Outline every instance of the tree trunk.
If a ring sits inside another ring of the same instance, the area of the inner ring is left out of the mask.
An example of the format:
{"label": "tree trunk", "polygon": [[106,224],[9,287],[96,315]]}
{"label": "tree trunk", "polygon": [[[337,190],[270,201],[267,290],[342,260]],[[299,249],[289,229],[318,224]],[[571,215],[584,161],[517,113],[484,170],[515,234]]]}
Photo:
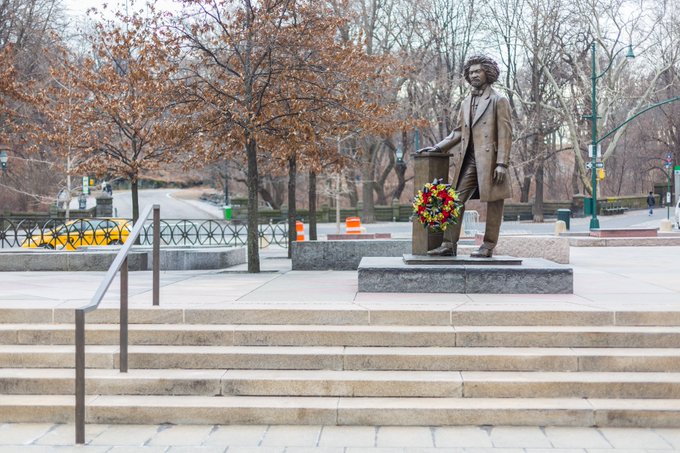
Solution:
{"label": "tree trunk", "polygon": [[362,220],[363,223],[375,223],[374,194],[373,174],[372,161],[372,157],[376,147],[373,143],[366,148],[361,168],[362,180],[362,199],[363,203]]}
{"label": "tree trunk", "polygon": [[309,174],[309,240],[317,240],[317,176],[314,171],[310,171]]}
{"label": "tree trunk", "polygon": [[579,175],[578,160],[576,159],[575,158],[571,182],[572,188],[572,192],[573,194],[577,194],[581,193],[581,191],[579,187]]}
{"label": "tree trunk", "polygon": [[532,179],[532,177],[528,175],[525,175],[521,184],[520,185],[520,202],[525,203],[529,202],[529,196]]}
{"label": "tree trunk", "polygon": [[274,209],[279,209],[281,208],[281,204],[277,202],[272,194],[267,188],[262,185],[261,185],[259,189],[259,194],[263,201],[267,203]]}
{"label": "tree trunk", "polygon": [[[136,176],[131,179],[131,186],[132,208],[132,222],[135,226],[139,218],[139,205],[138,184],[138,180]],[[139,236],[135,242],[136,246],[141,244],[141,239]]]}
{"label": "tree trunk", "polygon": [[132,220],[134,225],[139,218],[139,205],[138,184],[138,180],[136,176],[131,179],[132,215]]}
{"label": "tree trunk", "polygon": [[393,193],[392,198],[394,200],[400,200],[402,194],[405,187],[406,182],[405,175],[406,169],[407,167],[405,162],[395,164],[395,172],[398,178],[398,182],[396,187]]}
{"label": "tree trunk", "polygon": [[347,187],[348,187],[346,195],[349,201],[350,207],[357,207],[359,199],[358,195],[358,191],[356,181],[353,179],[347,178]]}
{"label": "tree trunk", "polygon": [[532,209],[533,221],[539,223],[544,223],[544,217],[543,211],[544,205],[544,161],[542,157],[538,162],[535,174],[535,183],[536,185],[534,202]]}
{"label": "tree trunk", "polygon": [[535,189],[534,200],[532,210],[533,222],[543,223],[544,219],[543,213],[544,197],[544,177],[545,169],[544,167],[545,155],[542,148],[544,141],[544,135],[537,133],[531,138],[530,147],[532,156],[535,156],[536,160],[534,173]]}
{"label": "tree trunk", "polygon": [[296,176],[297,172],[296,161],[296,155],[294,154],[288,158],[289,173],[288,186],[288,235],[289,239],[288,258],[292,258],[292,244],[297,240],[296,223]]}
{"label": "tree trunk", "polygon": [[224,202],[225,206],[230,205],[229,184],[229,162],[226,158],[223,162],[223,168],[224,170],[222,175],[223,179],[224,198]]}
{"label": "tree trunk", "polygon": [[248,273],[260,273],[260,265],[258,239],[258,185],[257,144],[253,138],[246,132],[246,149],[248,170],[247,175],[248,199],[247,240],[247,247]]}
{"label": "tree trunk", "polygon": [[367,224],[370,223],[375,223],[375,215],[373,191],[372,175],[370,171],[370,163],[362,167],[362,199],[363,201],[362,222]]}
{"label": "tree trunk", "polygon": [[[394,170],[398,180],[397,185],[392,195],[392,200],[399,200],[405,187],[406,180],[405,179],[405,174],[407,166],[405,161],[402,160],[401,162],[395,162]],[[401,140],[404,157],[410,152],[410,141],[407,132],[402,129]]]}
{"label": "tree trunk", "polygon": [[259,193],[262,200],[270,205],[274,209],[280,209],[283,203],[284,197],[283,198],[284,190],[284,181],[277,177],[263,175],[260,179]]}

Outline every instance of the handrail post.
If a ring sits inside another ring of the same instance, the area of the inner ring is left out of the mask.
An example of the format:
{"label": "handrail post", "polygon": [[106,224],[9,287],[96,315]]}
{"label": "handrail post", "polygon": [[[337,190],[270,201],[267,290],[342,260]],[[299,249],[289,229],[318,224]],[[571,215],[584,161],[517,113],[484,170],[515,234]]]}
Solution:
{"label": "handrail post", "polygon": [[119,347],[120,351],[120,373],[128,373],[128,287],[128,260],[126,256],[120,269],[120,343]]}
{"label": "handrail post", "polygon": [[152,274],[153,286],[152,290],[153,304],[155,306],[159,306],[160,270],[160,205],[153,205],[153,248],[152,257],[153,263]]}
{"label": "handrail post", "polygon": [[85,440],[85,311],[82,309],[76,309],[75,313],[76,329],[76,343],[75,370],[76,374],[75,385],[75,398],[76,402],[75,407],[76,444],[84,444]]}
{"label": "handrail post", "polygon": [[[128,276],[128,254],[144,227],[144,222],[150,215],[151,207],[147,207],[144,211],[140,221],[134,225],[128,239],[117,254],[89,304],[75,310],[76,329],[75,334],[76,351],[75,364],[75,412],[76,444],[84,444],[85,440],[85,340],[85,314],[98,308],[101,301],[118,272],[120,272],[120,349],[119,359],[121,372],[128,372],[128,297],[129,293]],[[154,281],[154,291],[157,296],[159,286],[159,251],[156,250]],[[155,237],[159,237],[160,218],[158,205],[154,205]],[[154,242],[154,248],[159,247],[160,242],[157,238]],[[156,301],[153,305],[158,305],[156,295]]]}

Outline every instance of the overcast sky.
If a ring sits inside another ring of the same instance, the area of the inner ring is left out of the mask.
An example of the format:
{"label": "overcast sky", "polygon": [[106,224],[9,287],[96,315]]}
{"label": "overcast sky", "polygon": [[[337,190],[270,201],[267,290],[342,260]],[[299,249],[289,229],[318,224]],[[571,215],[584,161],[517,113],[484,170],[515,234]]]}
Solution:
{"label": "overcast sky", "polygon": [[[64,0],[67,11],[71,16],[78,18],[82,18],[86,17],[86,12],[89,8],[93,8],[101,9],[105,3],[108,10],[114,11],[118,9],[124,10],[126,4],[126,0]],[[159,0],[159,7],[166,9],[172,9],[177,7],[177,3],[172,0]],[[142,6],[146,4],[146,0],[136,0],[135,5],[136,9],[141,9]],[[132,2],[128,3],[132,6]]]}

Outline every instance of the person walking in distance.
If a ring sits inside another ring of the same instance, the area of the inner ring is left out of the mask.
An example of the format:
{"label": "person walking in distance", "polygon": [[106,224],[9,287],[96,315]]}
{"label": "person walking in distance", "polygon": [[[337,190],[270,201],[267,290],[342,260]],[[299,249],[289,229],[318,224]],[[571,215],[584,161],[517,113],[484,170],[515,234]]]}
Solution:
{"label": "person walking in distance", "polygon": [[[435,152],[446,153],[450,151],[454,166],[452,183],[462,203],[478,198],[487,204],[486,226],[483,242],[480,248],[471,254],[472,257],[490,258],[497,244],[502,220],[504,200],[511,197],[511,189],[508,174],[509,159],[512,141],[511,109],[508,99],[502,96],[492,88],[492,84],[497,81],[500,73],[498,64],[490,57],[479,55],[468,58],[464,65],[464,77],[471,86],[473,91],[463,100],[455,129],[445,138],[434,146],[421,149],[416,152]],[[442,245],[427,252],[428,255],[443,256],[456,256],[462,220],[446,230]],[[460,214],[462,219],[465,207],[463,206]]]}
{"label": "person walking in distance", "polygon": [[650,191],[648,196],[647,199],[647,203],[649,211],[649,216],[653,215],[653,210],[655,203],[655,198],[652,191]]}

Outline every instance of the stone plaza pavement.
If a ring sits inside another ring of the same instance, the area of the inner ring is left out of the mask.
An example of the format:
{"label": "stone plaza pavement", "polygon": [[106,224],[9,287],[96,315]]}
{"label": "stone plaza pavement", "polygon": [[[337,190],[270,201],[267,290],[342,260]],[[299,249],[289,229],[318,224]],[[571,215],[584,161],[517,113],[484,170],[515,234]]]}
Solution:
{"label": "stone plaza pavement", "polygon": [[0,452],[96,452],[125,453],[129,452],[170,453],[440,453],[627,453],[680,451],[680,429],[584,428],[558,427],[481,427],[471,426],[449,427],[407,427],[251,425],[245,426],[178,425],[87,425],[86,446],[73,446],[73,425],[25,424],[0,425]]}
{"label": "stone plaza pavement", "polygon": [[[571,249],[571,264],[574,270],[574,294],[550,295],[431,294],[357,293],[357,271],[292,271],[284,250],[267,249],[262,252],[262,273],[247,274],[244,266],[217,271],[170,271],[161,273],[161,306],[177,308],[192,307],[212,308],[267,307],[341,309],[355,306],[415,311],[424,307],[445,307],[457,310],[485,310],[506,312],[511,317],[530,311],[609,310],[680,312],[680,247],[580,247]],[[196,452],[325,453],[486,452],[559,452],[566,453],[680,451],[680,429],[663,429],[473,426],[454,427],[284,426],[87,425],[86,446],[73,446],[74,428],[72,424],[0,424],[0,452],[55,452],[75,451],[98,452]],[[0,272],[0,308],[75,308],[89,301],[104,272]],[[136,308],[151,307],[150,272],[133,272],[130,276],[130,306]],[[118,285],[115,281],[102,306],[117,307]]]}

